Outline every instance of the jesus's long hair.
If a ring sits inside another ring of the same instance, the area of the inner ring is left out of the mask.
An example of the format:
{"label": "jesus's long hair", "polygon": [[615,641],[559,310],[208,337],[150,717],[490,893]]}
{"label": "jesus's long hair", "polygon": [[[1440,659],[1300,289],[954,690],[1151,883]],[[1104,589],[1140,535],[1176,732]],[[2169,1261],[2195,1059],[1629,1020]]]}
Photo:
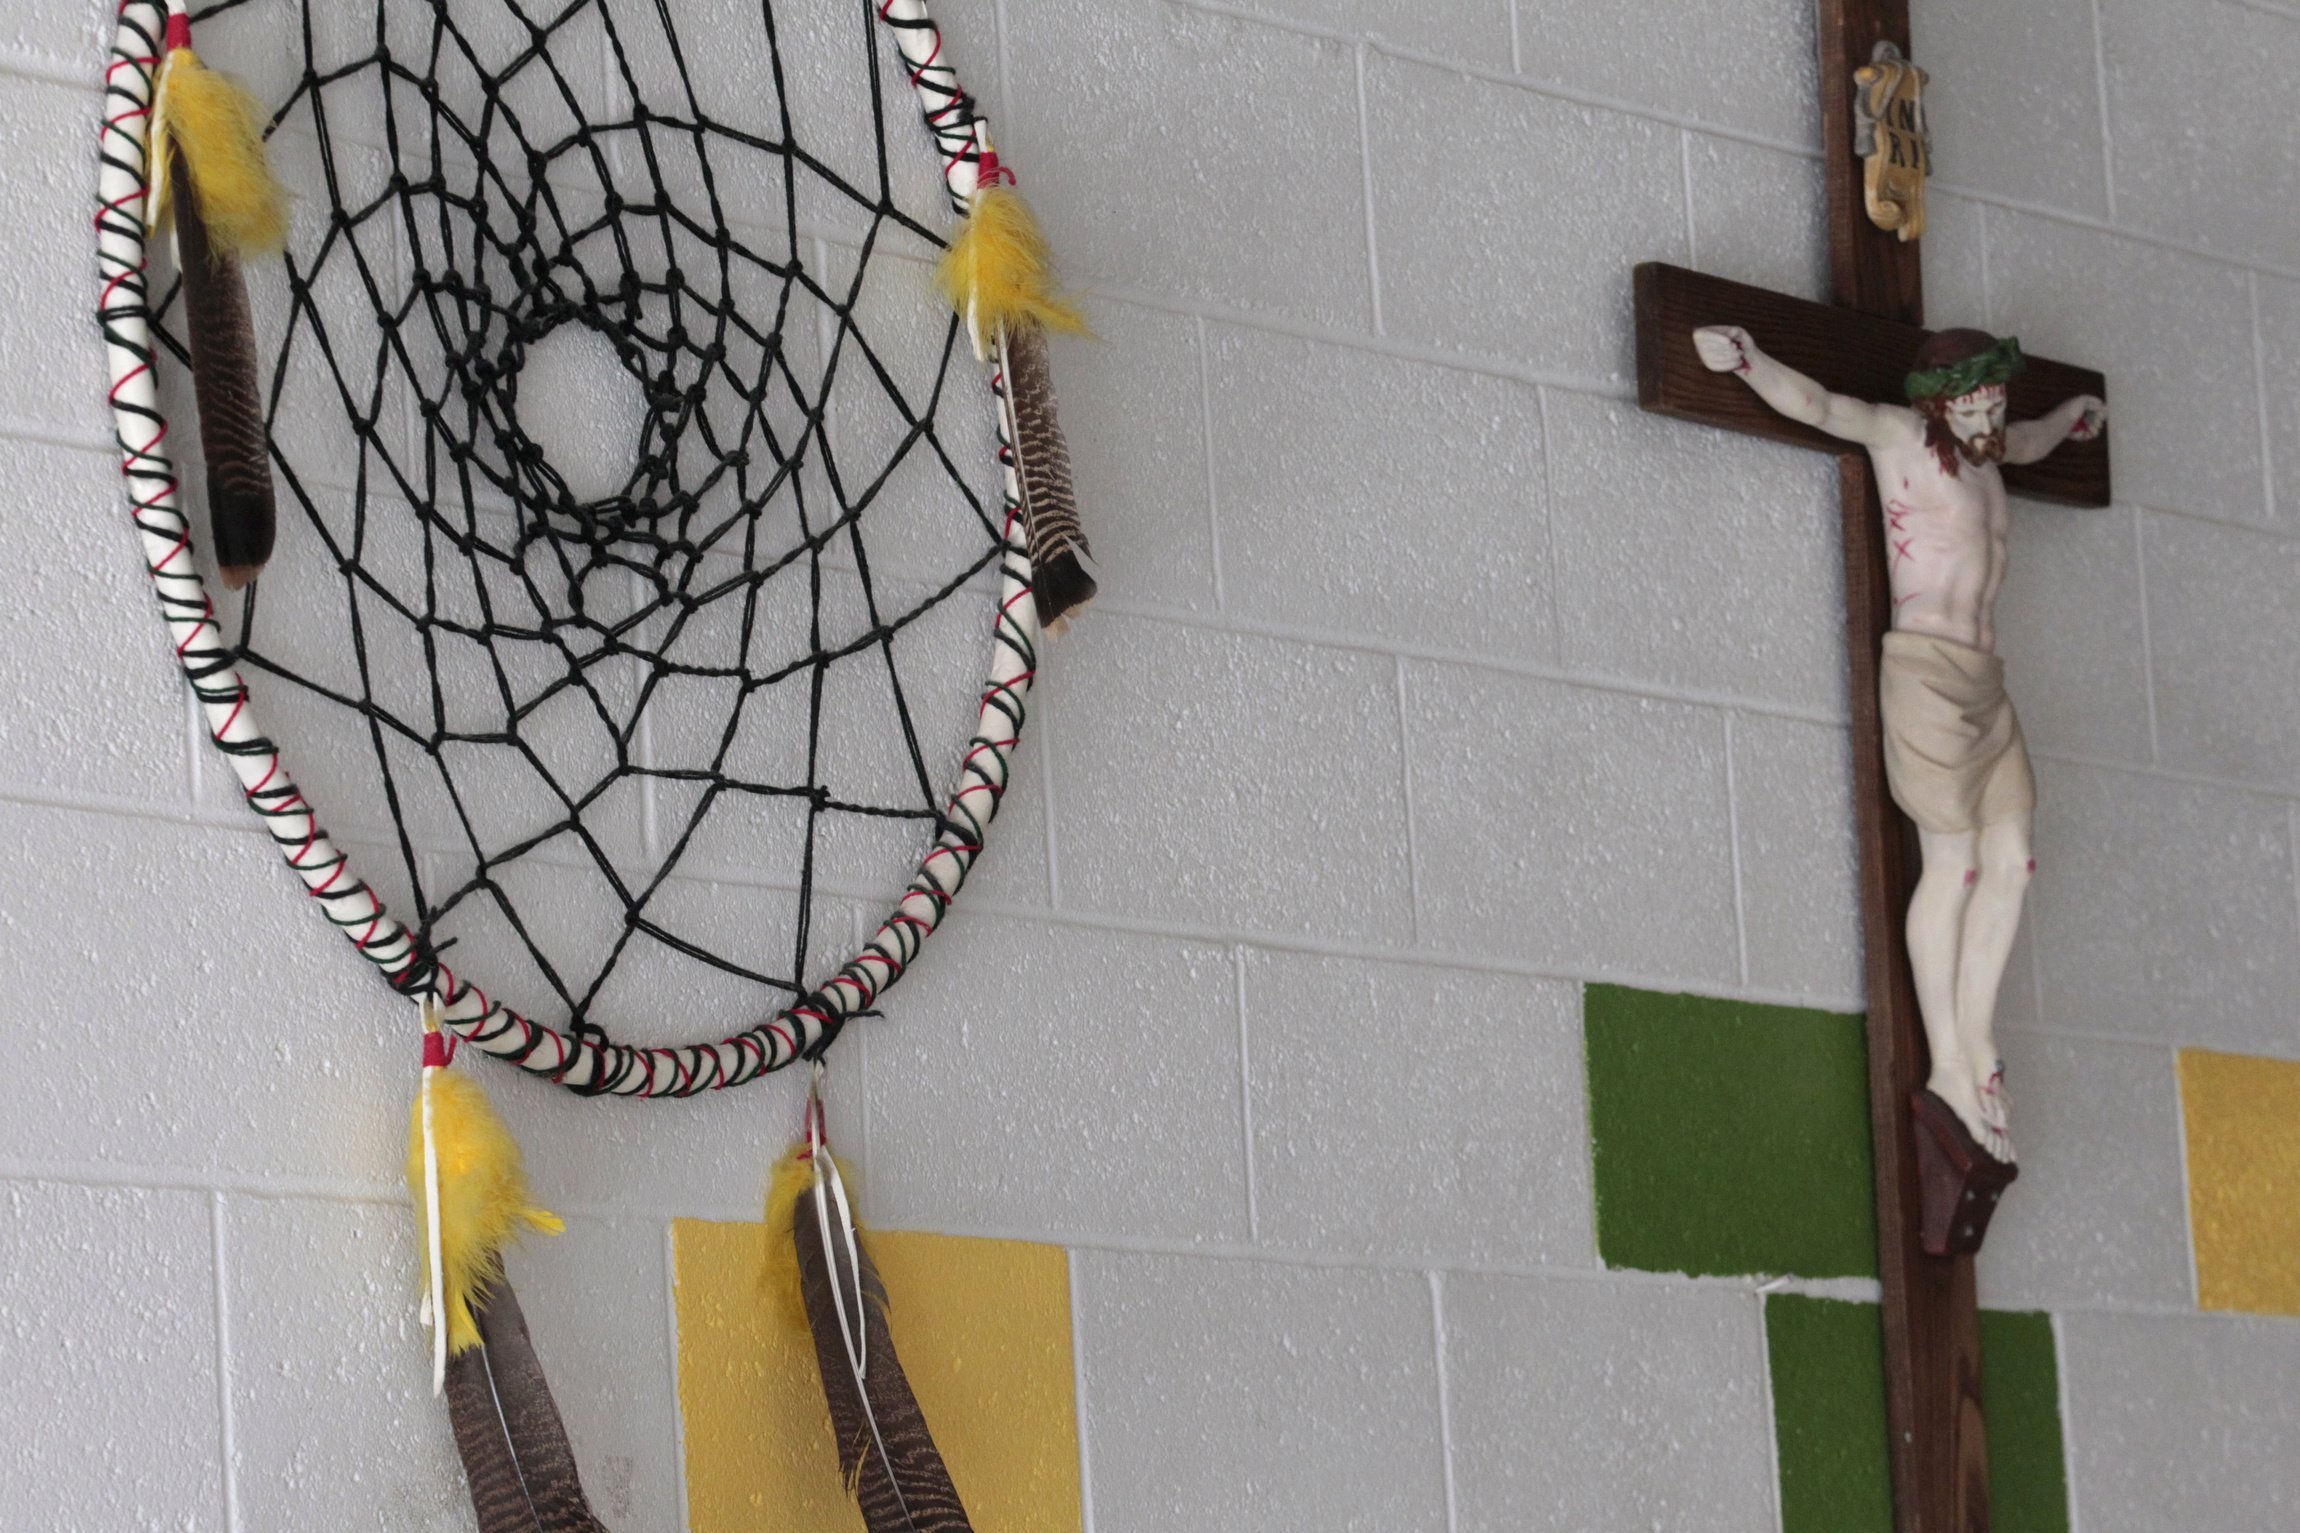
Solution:
{"label": "jesus's long hair", "polygon": [[[1950,328],[1934,333],[1921,345],[1910,367],[1913,373],[1948,367],[1985,352],[2000,344],[1998,338],[1982,330],[1970,328]],[[1963,459],[1961,444],[1946,420],[1952,399],[1947,396],[1929,396],[1910,401],[1925,421],[1925,440],[1944,472],[1953,478],[1959,474]]]}

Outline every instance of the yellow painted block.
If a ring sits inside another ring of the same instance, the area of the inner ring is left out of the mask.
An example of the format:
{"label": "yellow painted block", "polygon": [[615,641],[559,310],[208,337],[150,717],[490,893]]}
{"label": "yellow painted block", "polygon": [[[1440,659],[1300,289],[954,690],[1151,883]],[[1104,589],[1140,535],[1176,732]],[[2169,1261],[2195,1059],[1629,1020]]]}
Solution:
{"label": "yellow painted block", "polygon": [[2179,1066],[2188,1155],[2190,1211],[2202,1308],[2300,1316],[2300,1062],[2184,1049]]}
{"label": "yellow painted block", "polygon": [[[888,1290],[893,1343],[977,1533],[1078,1533],[1082,1525],[1067,1255],[1060,1247],[914,1233],[866,1232],[866,1242]],[[861,1533],[862,1521],[842,1483],[811,1339],[761,1302],[764,1224],[682,1220],[673,1229],[680,1385],[691,1533]]]}

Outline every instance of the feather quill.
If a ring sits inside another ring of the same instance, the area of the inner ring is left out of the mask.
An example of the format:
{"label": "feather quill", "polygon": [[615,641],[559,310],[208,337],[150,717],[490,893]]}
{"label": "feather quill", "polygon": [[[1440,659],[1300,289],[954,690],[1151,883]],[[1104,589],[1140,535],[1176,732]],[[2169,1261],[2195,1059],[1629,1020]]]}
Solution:
{"label": "feather quill", "polygon": [[242,265],[244,258],[278,249],[287,229],[287,196],[267,164],[261,107],[241,85],[208,69],[172,23],[170,47],[156,93],[151,138],[153,226],[174,220],[195,396],[198,405],[214,551],[225,586],[238,589],[253,579],[272,554],[276,533],[276,499],[270,471],[254,331]]}
{"label": "feather quill", "polygon": [[182,172],[182,154],[176,151],[179,187],[173,205],[191,371],[198,411],[213,548],[223,583],[232,590],[246,586],[269,560],[276,538],[276,500],[269,462],[253,324],[243,271],[233,249],[212,240],[197,191]]}
{"label": "feather quill", "polygon": [[606,1533],[583,1494],[572,1449],[510,1285],[498,1282],[474,1317],[481,1343],[457,1355],[447,1367],[446,1392],[458,1452],[463,1462],[480,1533]]}
{"label": "feather quill", "polygon": [[964,318],[977,359],[986,359],[991,341],[1003,331],[1049,328],[1085,334],[1087,326],[1077,307],[1055,294],[1048,243],[1021,194],[997,182],[994,159],[989,177],[978,184],[969,201],[967,217],[956,231],[938,267],[937,280],[947,301]]}
{"label": "feather quill", "polygon": [[[819,1140],[812,1158],[804,1142],[779,1166],[769,1202],[770,1232],[778,1224],[790,1231],[799,1296],[813,1340],[843,1474],[861,1512],[867,1533],[972,1533],[966,1513],[897,1357],[887,1327],[887,1292],[855,1229],[837,1166]],[[786,1287],[790,1273],[770,1258],[769,1281]],[[787,1293],[769,1297],[787,1305]]]}
{"label": "feather quill", "polygon": [[[430,1104],[440,1219],[444,1306],[449,1348],[455,1355],[477,1346],[483,1340],[476,1316],[502,1279],[504,1247],[527,1229],[559,1234],[565,1226],[555,1215],[533,1206],[518,1146],[475,1080],[446,1068],[426,1068],[424,1083],[412,1110],[406,1175],[419,1211],[428,1203],[424,1145],[425,1104]],[[424,1274],[428,1288],[432,1278],[427,1255]]]}
{"label": "feather quill", "polygon": [[1004,372],[1012,420],[1012,435],[1033,575],[1035,600],[1041,628],[1058,636],[1066,625],[1069,614],[1083,607],[1096,594],[1097,584],[1081,563],[1081,556],[1092,556],[1078,515],[1067,443],[1059,423],[1044,328],[1027,324],[1003,335]]}

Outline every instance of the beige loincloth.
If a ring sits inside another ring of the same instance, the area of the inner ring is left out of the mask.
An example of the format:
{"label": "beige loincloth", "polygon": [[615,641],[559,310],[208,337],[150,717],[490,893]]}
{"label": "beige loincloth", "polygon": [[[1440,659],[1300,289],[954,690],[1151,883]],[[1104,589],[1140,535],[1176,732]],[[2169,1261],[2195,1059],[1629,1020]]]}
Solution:
{"label": "beige loincloth", "polygon": [[1879,687],[1887,776],[1894,801],[1923,829],[1938,833],[1969,832],[2036,807],[2035,783],[2019,722],[2005,690],[2002,658],[1928,633],[1892,631],[1884,635]]}

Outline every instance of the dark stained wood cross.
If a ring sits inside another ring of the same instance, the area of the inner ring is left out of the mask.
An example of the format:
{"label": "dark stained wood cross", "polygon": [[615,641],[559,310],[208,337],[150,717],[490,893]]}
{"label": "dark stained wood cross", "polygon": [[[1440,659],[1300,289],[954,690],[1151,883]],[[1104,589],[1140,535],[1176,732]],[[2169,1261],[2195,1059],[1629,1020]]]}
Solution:
{"label": "dark stained wood cross", "polygon": [[[1915,1132],[1910,1102],[1930,1069],[1903,929],[1919,863],[1912,830],[1887,792],[1878,706],[1878,662],[1891,611],[1881,509],[1866,451],[1779,416],[1732,373],[1711,372],[1698,360],[1690,334],[1698,325],[1739,324],[1778,360],[1843,395],[1896,402],[1924,329],[1919,246],[1873,226],[1864,210],[1863,167],[1854,150],[1854,74],[1884,39],[1911,55],[1907,0],[1819,0],[1820,79],[1834,304],[1816,304],[1662,264],[1641,265],[1635,273],[1640,404],[1659,413],[1828,451],[1838,455],[1850,655],[1850,695],[1864,944],[1871,1110],[1895,1522],[1899,1533],[1987,1533],[1990,1523],[1973,1257],[1994,1199],[1986,1165],[1948,1164]],[[2007,489],[2021,496],[2095,508],[2110,502],[2106,437],[2068,444],[2036,464],[2003,468]],[[2033,418],[2072,394],[2107,395],[2099,374],[2035,357],[2009,388],[2009,419]]]}

